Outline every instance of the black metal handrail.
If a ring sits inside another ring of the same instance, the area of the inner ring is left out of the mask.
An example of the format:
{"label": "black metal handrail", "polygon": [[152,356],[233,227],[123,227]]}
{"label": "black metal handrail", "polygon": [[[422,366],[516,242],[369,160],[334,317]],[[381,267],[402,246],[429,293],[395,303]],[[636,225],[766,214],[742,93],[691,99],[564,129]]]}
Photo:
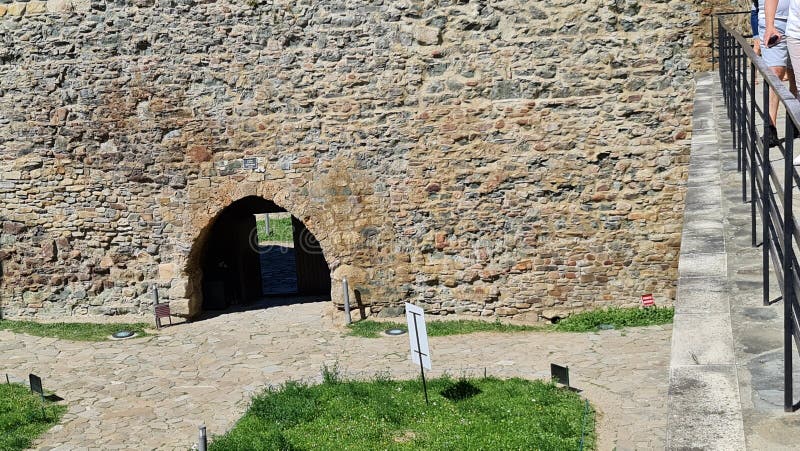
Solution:
{"label": "black metal handrail", "polygon": [[[711,49],[711,54],[712,70],[716,69],[715,68],[715,64],[718,58],[715,51],[715,42],[713,38],[715,36],[714,27],[715,19],[722,16],[739,15],[749,14],[751,12],[748,10],[743,11],[719,12],[711,13],[711,34],[712,38],[710,43]],[[744,37],[753,37],[751,35]]]}
{"label": "black metal handrail", "polygon": [[[784,308],[784,410],[793,412],[798,406],[794,401],[792,382],[793,339],[800,350],[800,288],[800,268],[795,249],[800,240],[800,232],[793,211],[793,195],[800,185],[800,177],[793,167],[794,137],[800,123],[800,103],[761,58],[757,56],[746,39],[725,21],[724,15],[717,15],[719,63],[719,75],[733,139],[733,145],[737,152],[737,168],[742,173],[742,201],[751,203],[751,240],[753,246],[757,246],[757,218],[761,219],[763,303],[770,306],[769,277],[771,263],[779,285]],[[784,161],[783,179],[779,177],[774,168],[766,133],[763,138],[758,135],[756,121],[760,119],[764,131],[771,123],[769,112],[769,89],[774,90],[786,115],[785,141],[776,147]],[[758,107],[756,83],[757,72],[762,80],[762,106]]]}

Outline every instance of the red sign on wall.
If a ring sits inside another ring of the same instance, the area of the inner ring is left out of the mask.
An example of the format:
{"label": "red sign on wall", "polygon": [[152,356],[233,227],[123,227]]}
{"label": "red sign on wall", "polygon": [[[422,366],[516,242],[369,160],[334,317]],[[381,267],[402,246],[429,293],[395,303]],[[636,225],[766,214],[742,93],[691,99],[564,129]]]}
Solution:
{"label": "red sign on wall", "polygon": [[652,294],[645,294],[641,296],[641,302],[643,307],[650,307],[655,305],[655,303],[654,298]]}

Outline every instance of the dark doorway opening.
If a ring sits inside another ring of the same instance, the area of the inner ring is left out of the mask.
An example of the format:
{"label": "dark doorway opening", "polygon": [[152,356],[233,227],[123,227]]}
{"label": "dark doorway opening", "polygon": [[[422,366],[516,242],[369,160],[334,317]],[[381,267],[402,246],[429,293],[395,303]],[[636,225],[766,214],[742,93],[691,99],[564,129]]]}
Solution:
{"label": "dark doorway opening", "polygon": [[257,196],[250,196],[235,202],[222,211],[211,226],[201,258],[202,274],[203,310],[223,310],[238,306],[269,306],[271,297],[283,304],[287,303],[287,297],[295,297],[298,303],[308,296],[330,296],[330,272],[319,243],[302,222],[274,203]]}

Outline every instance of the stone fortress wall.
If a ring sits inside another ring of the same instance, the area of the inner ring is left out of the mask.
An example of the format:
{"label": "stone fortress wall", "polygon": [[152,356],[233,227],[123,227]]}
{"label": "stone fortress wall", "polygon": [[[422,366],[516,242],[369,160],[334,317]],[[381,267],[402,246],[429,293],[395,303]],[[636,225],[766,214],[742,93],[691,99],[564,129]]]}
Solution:
{"label": "stone fortress wall", "polygon": [[276,0],[210,1],[179,0],[0,2],[0,306],[5,316],[51,317],[149,312],[153,303],[147,288],[157,282],[164,298],[186,313],[196,313],[200,279],[194,260],[209,224],[221,210],[238,199],[257,194],[298,216],[319,240],[333,273],[333,301],[341,303],[339,279],[346,275],[372,313],[397,313],[405,300],[418,303],[431,312],[538,319],[601,306],[635,304],[640,294],[652,291],[661,305],[674,300],[691,124],[694,69],[707,68],[708,15],[714,2],[611,0],[497,1],[451,0]]}

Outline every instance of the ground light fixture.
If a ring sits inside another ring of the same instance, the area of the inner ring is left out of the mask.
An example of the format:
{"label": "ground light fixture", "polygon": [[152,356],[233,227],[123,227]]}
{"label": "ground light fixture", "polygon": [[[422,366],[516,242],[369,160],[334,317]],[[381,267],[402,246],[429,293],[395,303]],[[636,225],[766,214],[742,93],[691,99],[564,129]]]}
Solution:
{"label": "ground light fixture", "polygon": [[122,330],[112,334],[113,339],[125,339],[134,337],[136,335],[135,332],[126,330]]}
{"label": "ground light fixture", "polygon": [[393,329],[388,329],[383,332],[387,335],[394,336],[405,334],[407,332],[406,329],[400,328],[391,328]]}

